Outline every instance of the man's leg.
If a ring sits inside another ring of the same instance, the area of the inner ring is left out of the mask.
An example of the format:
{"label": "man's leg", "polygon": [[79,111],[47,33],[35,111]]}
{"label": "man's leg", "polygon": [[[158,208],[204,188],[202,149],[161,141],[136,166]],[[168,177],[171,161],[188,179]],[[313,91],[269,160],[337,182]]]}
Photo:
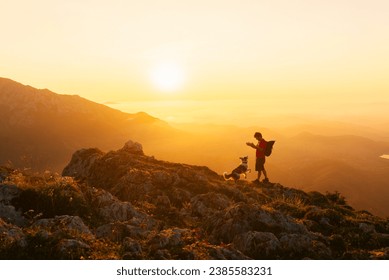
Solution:
{"label": "man's leg", "polygon": [[260,179],[262,171],[260,170],[259,171],[258,169],[257,178],[260,182]]}
{"label": "man's leg", "polygon": [[265,177],[266,178],[262,181],[265,182],[269,182],[269,180],[267,176],[267,173],[264,167],[263,170],[262,170]]}

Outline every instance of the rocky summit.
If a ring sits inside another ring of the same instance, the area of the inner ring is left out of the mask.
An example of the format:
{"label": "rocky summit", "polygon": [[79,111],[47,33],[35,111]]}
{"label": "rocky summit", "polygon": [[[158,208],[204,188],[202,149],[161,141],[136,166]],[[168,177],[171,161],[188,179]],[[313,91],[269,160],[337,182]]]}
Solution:
{"label": "rocky summit", "polygon": [[245,180],[225,181],[222,176],[204,166],[196,166],[159,160],[144,154],[141,144],[129,141],[121,149],[105,153],[96,148],[77,150],[61,175],[47,172],[37,174],[27,170],[18,170],[0,167],[0,259],[7,259],[389,259],[389,220],[375,216],[366,211],[357,211],[348,205],[345,198],[338,192],[333,193],[305,192],[275,183],[254,184]]}

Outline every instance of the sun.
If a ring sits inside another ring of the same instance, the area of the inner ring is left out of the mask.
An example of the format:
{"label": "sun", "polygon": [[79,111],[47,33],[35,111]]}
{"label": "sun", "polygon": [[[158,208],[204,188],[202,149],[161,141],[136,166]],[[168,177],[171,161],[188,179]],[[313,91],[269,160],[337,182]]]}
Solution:
{"label": "sun", "polygon": [[171,92],[175,92],[182,88],[185,80],[184,70],[181,66],[175,63],[169,63],[161,63],[154,66],[151,71],[150,75],[151,81],[156,89],[160,91],[169,93]]}

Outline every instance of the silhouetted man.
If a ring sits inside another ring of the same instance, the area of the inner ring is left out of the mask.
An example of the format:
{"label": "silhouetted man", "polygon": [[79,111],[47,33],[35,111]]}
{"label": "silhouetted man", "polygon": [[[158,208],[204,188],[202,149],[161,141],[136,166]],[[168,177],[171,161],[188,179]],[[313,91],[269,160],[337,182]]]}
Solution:
{"label": "silhouetted man", "polygon": [[258,173],[258,175],[257,179],[252,182],[255,183],[259,183],[260,181],[261,174],[263,173],[265,177],[263,181],[264,182],[269,182],[267,175],[267,173],[264,166],[265,162],[265,156],[264,152],[267,144],[267,141],[264,140],[261,133],[257,132],[255,132],[254,137],[258,142],[256,146],[254,143],[248,142],[246,144],[251,147],[255,149],[256,149],[256,162],[255,169]]}

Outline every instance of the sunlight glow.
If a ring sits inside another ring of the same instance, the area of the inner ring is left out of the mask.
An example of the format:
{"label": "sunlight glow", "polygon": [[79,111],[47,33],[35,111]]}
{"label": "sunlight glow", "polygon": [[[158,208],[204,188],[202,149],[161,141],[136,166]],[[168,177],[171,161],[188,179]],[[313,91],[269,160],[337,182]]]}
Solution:
{"label": "sunlight glow", "polygon": [[151,71],[151,80],[154,86],[159,90],[165,92],[174,92],[178,90],[183,86],[185,79],[184,71],[178,64],[170,63],[160,63],[154,67]]}

